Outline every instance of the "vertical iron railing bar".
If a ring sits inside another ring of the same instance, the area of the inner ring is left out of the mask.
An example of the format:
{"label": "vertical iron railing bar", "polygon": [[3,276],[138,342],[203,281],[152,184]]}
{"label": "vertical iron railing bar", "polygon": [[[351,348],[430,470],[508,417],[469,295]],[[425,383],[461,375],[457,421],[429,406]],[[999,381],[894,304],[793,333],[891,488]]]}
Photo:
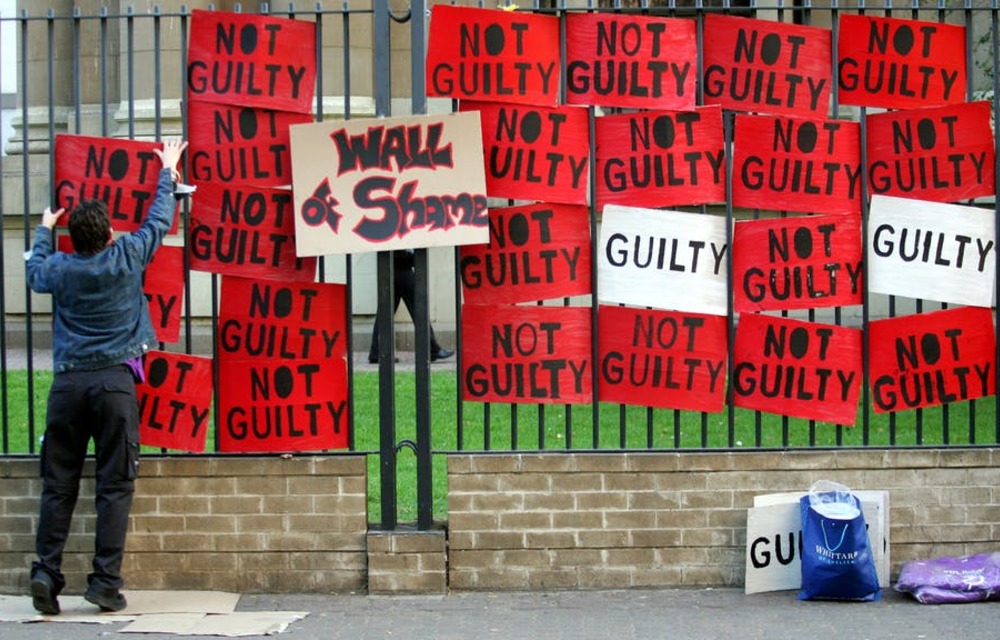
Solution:
{"label": "vertical iron railing bar", "polygon": [[[395,396],[395,374],[394,367],[395,353],[394,336],[395,326],[393,308],[394,297],[393,258],[391,251],[378,252],[377,263],[378,301],[377,320],[379,327],[379,407],[381,494],[381,525],[384,530],[394,530],[397,525],[396,415]],[[374,40],[374,81],[376,117],[387,117],[391,115],[391,70],[389,44],[390,19],[388,0],[374,0],[373,36]]]}
{"label": "vertical iron railing bar", "polygon": [[[588,178],[588,210],[590,237],[591,283],[590,306],[591,343],[590,347],[595,363],[599,349],[599,284],[597,271],[598,259],[598,214],[596,206],[597,178],[592,166]],[[600,435],[601,427],[600,420],[599,383],[600,379],[597,366],[591,366],[592,391],[591,414],[591,449],[600,449]],[[588,145],[589,163],[596,157],[596,107],[588,106]]]}
{"label": "vertical iron railing bar", "polygon": [[682,448],[682,412],[678,409],[673,409],[673,444],[674,442],[673,448],[678,449]]}
{"label": "vertical iron railing bar", "polygon": [[[562,79],[559,89],[559,104],[566,104],[567,83],[568,75],[566,70],[567,56],[567,32],[566,7],[565,0],[555,6],[560,22],[560,75]],[[572,404],[565,404],[563,408],[563,448],[571,449],[572,437]],[[596,343],[593,338],[596,334],[596,298],[592,293],[590,301],[591,311],[592,362],[597,363],[598,352],[593,348]],[[598,401],[598,393],[596,369],[593,365],[591,369],[592,379],[592,390],[591,407],[596,406]],[[594,205],[594,199],[589,199],[588,216]],[[570,298],[564,298],[564,306],[570,306]],[[593,183],[592,179],[588,184],[588,193]],[[594,155],[590,155],[588,161],[589,163]],[[589,173],[593,174],[592,168]]]}
{"label": "vertical iron railing bar", "polygon": [[[187,9],[186,5],[181,5],[179,23],[180,52],[179,101],[179,110],[182,139],[188,140],[187,99],[186,101],[187,76],[186,72],[188,59],[186,44],[189,30]],[[185,202],[181,211],[185,231],[183,243],[184,289],[185,309],[192,309],[191,270],[191,250],[188,231],[190,227],[190,204]],[[185,318],[185,353],[193,353],[193,323],[192,314],[188,312]],[[218,387],[213,392],[214,415],[220,415],[218,401]],[[213,344],[213,378],[218,381],[218,364],[215,360]],[[161,98],[158,81],[156,94],[157,112],[159,118]],[[186,180],[187,172],[185,163],[182,163],[181,170]],[[218,443],[218,419],[215,423],[216,441]],[[157,40],[157,55],[159,55],[159,40]],[[190,162],[190,153],[186,156]]]}
{"label": "vertical iron railing bar", "polygon": [[100,113],[101,118],[100,129],[102,137],[108,137],[108,66],[107,35],[108,23],[107,6],[101,5],[99,12],[100,54],[99,62],[100,74],[100,94],[101,98]]}
{"label": "vertical iron railing bar", "polygon": [[[7,332],[3,329],[0,333],[0,393],[2,393],[2,407],[0,407],[0,438],[2,438],[2,453],[5,455],[10,453],[10,422],[9,409],[10,399],[8,381]],[[6,227],[3,223],[5,213],[3,180],[2,179],[4,167],[4,150],[0,147],[0,232]],[[7,277],[4,242],[0,242],[0,282],[6,282]],[[0,295],[0,318],[6,318],[6,295]],[[5,29],[5,23],[0,20],[0,51],[3,51],[3,33]],[[3,65],[0,65],[0,87],[3,86]],[[0,140],[0,145],[4,144]]]}
{"label": "vertical iron railing bar", "polygon": [[[1000,69],[996,69],[1000,56],[1000,24],[998,24],[998,0],[991,0],[991,38],[993,69],[992,106],[994,145],[994,150],[1000,150]],[[995,418],[1000,415],[1000,372],[995,365],[994,378],[995,390],[999,390],[994,394],[994,428],[993,443],[1000,443],[1000,420]],[[995,229],[994,242],[994,247],[1000,247],[1000,198],[994,196],[994,225]],[[994,175],[1000,176],[1000,153],[995,153]],[[1000,279],[995,278],[995,299],[1000,299]],[[996,340],[995,362],[1000,363],[1000,340]],[[996,334],[996,322],[993,330]]]}
{"label": "vertical iron railing bar", "polygon": [[627,405],[623,403],[618,405],[619,411],[619,427],[618,432],[619,448],[626,448],[626,436],[627,432],[626,428],[627,422]]}
{"label": "vertical iron railing bar", "polygon": [[646,423],[646,449],[653,449],[655,445],[655,422],[654,420],[655,412],[652,407],[645,407]]}
{"label": "vertical iron railing bar", "polygon": [[[22,10],[21,47],[21,86],[22,146],[22,157],[27,159],[29,152],[29,114],[28,101],[29,85],[27,60],[29,60],[27,48],[29,29],[26,11]],[[32,328],[32,305],[31,292],[25,279],[24,289],[26,298],[25,328],[27,379],[27,398],[34,399],[33,333]],[[22,171],[24,244],[24,249],[28,250],[31,246],[30,199],[30,189],[28,165],[25,160]],[[31,454],[35,452],[35,425],[34,402],[28,401],[28,449]],[[48,75],[51,79],[51,33],[47,44],[49,51]]]}
{"label": "vertical iron railing bar", "polygon": [[[975,44],[975,25],[973,19],[972,0],[964,0],[963,7],[963,21],[966,31],[966,67],[968,80],[966,90],[966,101],[970,102],[974,100],[974,85],[972,80],[975,68],[973,52]],[[976,405],[975,400],[967,400],[963,403],[968,407],[966,423],[966,429],[967,439],[970,444],[974,442],[975,422],[976,413],[975,409]],[[939,22],[945,22],[947,17],[945,0],[938,0]],[[950,439],[950,430],[946,421],[944,427],[944,438]],[[994,337],[996,332],[994,328]]]}
{"label": "vertical iron railing bar", "polygon": [[[861,386],[862,408],[862,444],[868,446],[870,439],[870,395],[868,382],[870,378],[870,345],[868,339],[870,329],[871,303],[869,284],[869,271],[867,266],[862,271],[862,289],[864,293],[862,303],[862,377]],[[868,247],[869,238],[868,201],[869,196],[868,173],[867,134],[866,107],[859,107],[861,187],[861,245],[863,249]],[[859,0],[858,7],[860,14],[864,9],[864,0]],[[890,438],[894,435],[890,425]],[[894,302],[890,296],[890,305]]]}
{"label": "vertical iron railing bar", "polygon": [[133,140],[135,136],[134,74],[134,23],[133,6],[129,5],[126,12],[126,21],[127,51],[126,56],[127,74],[126,78],[127,86],[128,138]]}
{"label": "vertical iron railing bar", "polygon": [[518,450],[518,405],[515,403],[509,403],[509,409],[511,414],[510,421],[511,438],[510,439],[511,444],[510,446],[511,450],[516,451]]}
{"label": "vertical iron railing bar", "polygon": [[540,451],[545,449],[545,425],[546,419],[545,415],[546,413],[545,409],[546,405],[543,403],[538,403],[537,420],[537,426],[538,434],[537,432],[538,443],[537,447]]}
{"label": "vertical iron railing bar", "polygon": [[[732,222],[734,214],[731,199],[733,187],[733,164],[734,122],[735,116],[731,111],[723,109],[723,126],[724,146],[726,150],[725,208],[727,243],[730,249],[727,264],[727,281],[732,282]],[[735,432],[736,428],[734,398],[735,394],[732,382],[734,378],[734,366],[736,323],[733,300],[731,293],[727,298],[727,378],[730,382],[726,391],[726,404],[728,408],[728,421],[729,447],[733,446],[735,439]],[[758,440],[760,436],[759,412],[757,416]]]}
{"label": "vertical iron railing bar", "polygon": [[[419,319],[415,319],[417,347],[415,391],[417,398],[416,416],[417,496],[417,524],[419,530],[430,530],[433,520],[433,474],[432,455],[433,447],[432,434],[430,356],[431,332],[428,287],[428,257],[426,248],[415,251],[416,303]],[[411,113],[415,115],[427,114],[427,105],[424,66],[426,51],[424,0],[411,0],[409,17],[410,33]]]}

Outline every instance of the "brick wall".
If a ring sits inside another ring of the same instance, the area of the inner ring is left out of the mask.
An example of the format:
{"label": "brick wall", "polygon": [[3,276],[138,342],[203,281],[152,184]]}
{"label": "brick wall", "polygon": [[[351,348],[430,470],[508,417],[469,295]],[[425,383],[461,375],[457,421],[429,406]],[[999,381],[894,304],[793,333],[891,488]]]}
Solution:
{"label": "brick wall", "polygon": [[742,586],[745,566],[746,512],[758,494],[806,490],[817,479],[831,479],[856,489],[889,490],[890,503],[892,579],[906,560],[997,550],[1000,538],[1000,449],[957,450],[827,451],[700,453],[461,454],[448,457],[449,499],[449,588],[454,589],[592,589],[596,588]]}
{"label": "brick wall", "polygon": [[[366,572],[367,494],[366,464],[364,455],[341,455],[325,457],[252,457],[142,458],[123,570],[128,589],[206,589],[243,592],[343,592],[364,589]],[[0,592],[22,593],[27,589],[41,483],[36,459],[0,459]],[[92,462],[88,462],[64,563],[69,593],[82,593],[92,551],[94,524]]]}
{"label": "brick wall", "polygon": [[[906,560],[996,550],[1000,535],[1000,449],[945,450],[637,453],[453,454],[448,456],[449,514],[446,545],[442,531],[384,533],[367,530],[365,456],[143,458],[124,569],[130,589],[214,589],[239,592],[348,592],[374,586],[378,593],[440,591],[446,587],[452,590],[510,590],[728,586],[743,586],[746,514],[755,495],[807,489],[817,479],[833,479],[855,489],[889,490],[893,579]],[[32,555],[40,482],[35,458],[0,460],[0,593],[24,593]],[[93,526],[93,480],[85,480],[64,565],[74,594],[81,592],[89,565]]]}

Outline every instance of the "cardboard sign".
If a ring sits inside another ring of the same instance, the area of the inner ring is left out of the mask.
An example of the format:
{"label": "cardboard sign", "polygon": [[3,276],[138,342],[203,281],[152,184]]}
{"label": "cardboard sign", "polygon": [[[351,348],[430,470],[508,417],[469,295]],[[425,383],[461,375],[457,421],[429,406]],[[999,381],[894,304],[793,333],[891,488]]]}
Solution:
{"label": "cardboard sign", "polygon": [[709,13],[704,17],[704,67],[703,78],[704,104],[719,104],[728,109],[777,114],[825,117],[829,113],[832,75],[831,33],[827,29]]}
{"label": "cardboard sign", "polygon": [[[58,134],[55,141],[55,198],[54,209],[65,208],[68,214],[83,199],[97,199],[106,203],[112,226],[116,231],[136,231],[145,218],[154,199],[162,164],[152,150],[162,147],[162,143],[113,138]],[[67,226],[69,215],[63,215],[58,222],[60,226]],[[170,233],[177,231],[176,217]]]}
{"label": "cardboard sign", "polygon": [[965,27],[950,24],[860,15],[841,14],[840,18],[838,44],[838,96],[840,104],[901,109],[929,107],[964,102],[966,94],[966,80]]}
{"label": "cardboard sign", "polygon": [[490,210],[490,241],[488,245],[472,245],[461,248],[460,271],[465,304],[512,304],[589,294],[592,289],[590,222],[587,208],[583,206],[537,204]]}
{"label": "cardboard sign", "polygon": [[206,438],[210,424],[209,420],[213,388],[212,381],[212,358],[173,353],[150,351],[144,358],[145,382],[136,385],[139,406],[140,426],[140,443],[144,446],[158,447],[196,453],[205,451]]}
{"label": "cardboard sign", "polygon": [[996,352],[991,309],[978,307],[960,307],[926,313],[875,320],[869,324],[870,376],[874,410],[879,414],[974,399],[996,394]]}
{"label": "cardboard sign", "polygon": [[[754,506],[747,511],[747,542],[745,572],[745,594],[774,591],[797,589],[801,587],[801,548],[802,544],[800,498],[806,494],[800,492],[754,496]],[[890,560],[889,491],[851,491],[860,501],[868,532],[869,544],[880,587],[886,588],[890,586],[891,565]]]}
{"label": "cardboard sign", "polygon": [[599,401],[632,405],[718,413],[723,410],[727,354],[727,323],[725,317],[700,314],[660,311],[601,305],[599,309]]}
{"label": "cardboard sign", "polygon": [[156,252],[144,275],[143,291],[148,303],[150,318],[159,341],[173,344],[179,340],[181,319],[181,311],[184,286],[183,248],[178,246],[161,246]]}
{"label": "cardboard sign", "polygon": [[859,123],[827,120],[816,120],[737,114],[735,128],[732,199],[735,206],[741,207],[814,213],[850,213],[860,216],[861,202],[860,131]]}
{"label": "cardboard sign", "polygon": [[697,75],[697,51],[696,24],[695,20],[632,15],[614,15],[598,13],[566,13],[566,72],[567,76],[566,103],[576,105],[598,105],[611,107],[689,110],[695,108]]}
{"label": "cardboard sign", "polygon": [[727,284],[727,236],[725,219],[719,216],[607,205],[603,211],[598,252],[598,290],[601,302],[726,316],[729,291]]}
{"label": "cardboard sign", "polygon": [[857,305],[862,304],[862,250],[860,217],[852,214],[779,218],[739,221],[735,223],[733,237],[734,308],[737,313]]}
{"label": "cardboard sign", "polygon": [[260,452],[309,451],[342,448],[348,445],[349,416],[347,405],[345,286],[337,284],[274,283],[227,276],[223,279],[219,318],[217,354],[219,373],[219,449],[225,452]]}
{"label": "cardboard sign", "polygon": [[970,206],[935,203],[877,195],[872,198],[869,215],[867,258],[869,273],[869,287],[872,292],[951,303],[987,307],[992,306],[996,268],[995,223],[993,211]]}
{"label": "cardboard sign", "polygon": [[191,269],[250,278],[310,282],[315,279],[317,258],[313,257],[298,258],[295,251],[294,216],[291,190],[261,189],[245,185],[224,186],[213,183],[206,183],[200,186],[192,206],[189,237],[189,245],[191,252]]}
{"label": "cardboard sign", "polygon": [[467,305],[462,306],[462,328],[464,335],[479,338],[462,342],[462,366],[463,398],[470,401],[514,403],[546,403],[569,404],[592,401],[591,321],[589,308],[491,305]]}
{"label": "cardboard sign", "polygon": [[461,111],[480,112],[487,192],[492,197],[574,204],[586,204],[588,200],[589,160],[589,127],[587,110],[575,107],[546,108],[509,104],[497,104],[462,101]]}
{"label": "cardboard sign", "polygon": [[313,122],[311,115],[197,102],[191,102],[188,108],[192,180],[200,184],[249,184],[258,187],[286,187],[292,183],[291,166],[292,161],[289,134],[289,125]]}
{"label": "cardboard sign", "polygon": [[725,201],[725,160],[722,107],[710,106],[690,111],[652,111],[605,116],[595,119],[596,167],[597,176],[596,193],[598,208],[611,204],[651,207],[706,204]]}
{"label": "cardboard sign", "polygon": [[995,156],[991,123],[991,105],[986,100],[936,108],[881,113],[867,116],[867,137],[869,186],[872,193],[943,202],[949,202],[994,195],[996,191]]}
{"label": "cardboard sign", "polygon": [[280,18],[264,15],[194,9],[191,19],[191,33],[188,54],[187,89],[191,100],[298,112],[307,114],[311,112],[316,80],[316,39],[315,22]]}
{"label": "cardboard sign", "polygon": [[489,240],[488,215],[479,113],[459,113],[442,115],[376,119],[296,125],[291,128],[297,255],[302,256],[483,243]]}
{"label": "cardboard sign", "polygon": [[560,85],[559,17],[546,15],[434,4],[431,11],[426,68],[428,97],[448,97],[463,100],[483,100],[546,106],[558,105]]}
{"label": "cardboard sign", "polygon": [[783,415],[844,425],[854,425],[856,418],[862,375],[862,330],[760,314],[741,314],[736,331],[732,385],[735,406]]}

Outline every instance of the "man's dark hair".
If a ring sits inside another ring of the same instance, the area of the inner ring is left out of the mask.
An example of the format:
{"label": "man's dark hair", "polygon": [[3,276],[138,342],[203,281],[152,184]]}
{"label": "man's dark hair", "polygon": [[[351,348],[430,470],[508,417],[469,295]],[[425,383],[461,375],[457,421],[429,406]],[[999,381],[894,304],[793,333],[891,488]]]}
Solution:
{"label": "man's dark hair", "polygon": [[92,255],[101,251],[107,244],[111,230],[111,226],[106,204],[100,200],[92,199],[87,199],[79,202],[77,206],[73,209],[69,218],[68,226],[74,250],[81,255]]}

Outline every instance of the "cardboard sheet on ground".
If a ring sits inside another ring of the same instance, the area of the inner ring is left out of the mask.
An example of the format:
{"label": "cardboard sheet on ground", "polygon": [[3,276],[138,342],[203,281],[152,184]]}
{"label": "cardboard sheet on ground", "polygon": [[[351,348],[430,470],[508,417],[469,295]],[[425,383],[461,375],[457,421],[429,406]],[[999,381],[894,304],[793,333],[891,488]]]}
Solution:
{"label": "cardboard sheet on ground", "polygon": [[115,616],[100,613],[97,607],[85,601],[82,596],[60,596],[59,600],[62,611],[60,615],[52,616],[42,615],[33,608],[31,596],[6,596],[0,595],[0,622],[67,622],[103,624],[120,622],[134,619],[127,611]]}
{"label": "cardboard sheet on ground", "polygon": [[240,594],[215,591],[171,591],[157,590],[135,591],[126,590],[124,593],[129,604],[122,613],[128,615],[142,615],[176,613],[226,614],[234,612],[240,598]]}
{"label": "cardboard sheet on ground", "polygon": [[96,606],[85,601],[82,596],[69,596],[63,595],[58,598],[63,612],[56,616],[43,616],[33,609],[31,598],[27,596],[0,596],[0,621],[12,622],[17,621],[25,622],[42,621],[104,623],[133,620],[140,616],[167,614],[196,614],[200,616],[211,614],[229,614],[234,612],[241,595],[234,593],[211,591],[170,591],[156,590],[134,591],[124,590],[129,605],[124,610],[114,613],[101,613]]}
{"label": "cardboard sheet on ground", "polygon": [[291,623],[307,616],[309,612],[257,611],[253,612],[235,612],[223,614],[202,614],[198,613],[145,615],[137,618],[129,625],[121,629],[121,633],[164,633],[182,635],[226,636],[231,637],[269,635],[283,632]]}

